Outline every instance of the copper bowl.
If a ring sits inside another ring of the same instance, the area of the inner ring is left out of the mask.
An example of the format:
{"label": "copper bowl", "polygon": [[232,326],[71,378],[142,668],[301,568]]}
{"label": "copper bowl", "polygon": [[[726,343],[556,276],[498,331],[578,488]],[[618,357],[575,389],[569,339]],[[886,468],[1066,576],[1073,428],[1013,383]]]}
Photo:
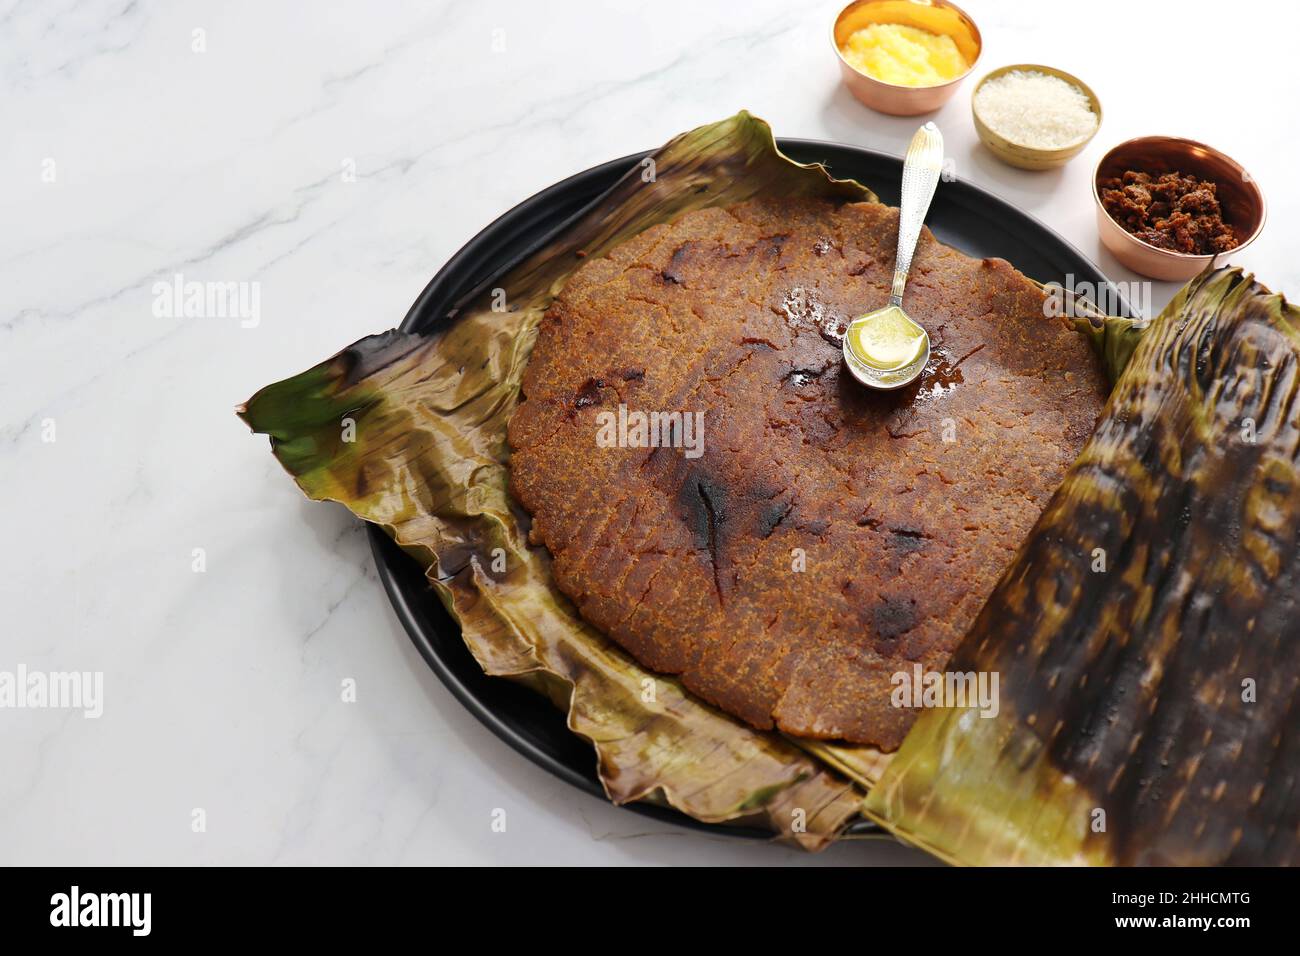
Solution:
{"label": "copper bowl", "polygon": [[[842,10],[834,22],[831,41],[840,65],[843,82],[857,99],[872,109],[892,115],[916,115],[934,111],[950,99],[961,83],[973,70],[982,50],[982,38],[973,20],[956,5],[945,0],[856,0]],[[909,87],[886,83],[857,70],[844,59],[840,48],[852,33],[874,23],[900,24],[951,37],[968,64],[967,70],[952,80],[933,86]]]}
{"label": "copper bowl", "polygon": [[[1158,280],[1187,281],[1213,262],[1232,255],[1247,247],[1262,231],[1266,218],[1266,203],[1262,191],[1244,167],[1223,153],[1207,145],[1189,139],[1161,136],[1147,136],[1122,142],[1103,155],[1094,171],[1092,189],[1100,238],[1103,244],[1121,263],[1135,272]],[[1216,183],[1223,219],[1233,229],[1240,241],[1234,249],[1215,255],[1193,255],[1160,248],[1141,240],[1123,228],[1103,207],[1100,192],[1100,181],[1120,175],[1129,168],[1158,175],[1168,172],[1180,172]]]}

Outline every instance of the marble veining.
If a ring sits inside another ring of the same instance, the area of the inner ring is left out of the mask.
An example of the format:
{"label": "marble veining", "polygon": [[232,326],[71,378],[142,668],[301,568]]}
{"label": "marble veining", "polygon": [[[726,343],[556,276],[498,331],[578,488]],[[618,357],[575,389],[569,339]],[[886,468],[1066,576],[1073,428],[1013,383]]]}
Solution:
{"label": "marble veining", "polygon": [[[924,859],[886,840],[838,846],[818,857],[662,825],[575,793],[499,743],[444,690],[406,639],[378,583],[363,530],[340,507],[308,504],[232,411],[259,386],[301,370],[363,335],[395,325],[435,270],[487,222],[551,182],[746,107],[772,122],[779,135],[842,141],[900,153],[919,121],[872,115],[840,88],[828,35],[835,4],[685,2],[353,4],[176,3],[0,0],[0,209],[9,228],[0,233],[0,478],[4,501],[0,593],[6,613],[0,668],[103,672],[103,716],[56,708],[0,710],[0,863],[710,863],[890,864]],[[1147,132],[1193,136],[1224,148],[1254,172],[1270,198],[1270,226],[1240,260],[1270,285],[1300,295],[1300,270],[1292,253],[1300,196],[1290,181],[1291,118],[1277,109],[1299,93],[1286,29],[1255,37],[1253,95],[1213,77],[1172,79],[1159,63],[1134,64],[1112,27],[1196,49],[1195,23],[1217,18],[1210,6],[1178,23],[1114,0],[1081,6],[967,0],[987,43],[978,73],[1009,62],[1042,61],[1081,74],[1104,100],[1105,123],[1085,153],[1063,170],[1034,174],[1006,168],[977,144],[965,89],[937,115],[956,174],[993,190],[1056,228],[1118,280],[1134,279],[1098,247],[1087,180],[1108,145]],[[159,304],[158,285],[176,278],[257,290],[257,315],[192,315]],[[1175,289],[1156,283],[1151,302],[1159,309]],[[493,811],[506,811],[506,832],[493,831]]]}

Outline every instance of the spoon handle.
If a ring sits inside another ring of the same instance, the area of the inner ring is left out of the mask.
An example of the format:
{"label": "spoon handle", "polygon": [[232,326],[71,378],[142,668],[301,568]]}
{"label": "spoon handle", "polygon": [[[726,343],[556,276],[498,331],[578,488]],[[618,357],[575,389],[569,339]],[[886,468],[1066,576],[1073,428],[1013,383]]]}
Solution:
{"label": "spoon handle", "polygon": [[890,301],[892,305],[901,307],[903,293],[918,238],[941,174],[943,159],[943,141],[941,133],[933,122],[927,122],[912,138],[905,159],[902,177],[901,204],[895,270]]}

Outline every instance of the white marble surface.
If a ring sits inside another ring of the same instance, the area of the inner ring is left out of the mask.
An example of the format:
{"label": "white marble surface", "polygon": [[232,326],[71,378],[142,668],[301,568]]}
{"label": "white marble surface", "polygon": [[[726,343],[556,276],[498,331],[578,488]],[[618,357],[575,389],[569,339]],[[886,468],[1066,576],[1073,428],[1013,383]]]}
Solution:
{"label": "white marble surface", "polygon": [[[783,0],[598,3],[193,3],[0,0],[0,214],[0,493],[1,667],[104,672],[104,715],[97,721],[63,710],[0,710],[0,863],[892,863],[920,857],[888,842],[840,846],[819,857],[662,826],[577,793],[516,755],[461,709],[416,656],[382,593],[361,528],[338,507],[307,504],[232,409],[259,386],[303,369],[362,335],[394,325],[440,263],[495,216],[558,178],[748,107],[785,135],[836,140],[899,152],[916,121],[873,115],[840,88],[827,34],[836,5]],[[1208,140],[1245,162],[1269,193],[1271,225],[1240,261],[1273,285],[1300,295],[1295,253],[1300,195],[1290,180],[1300,80],[1294,66],[1295,21],[1253,34],[1212,5],[1187,4],[1197,28],[1170,23],[1158,4],[969,1],[987,42],[980,71],[1010,62],[1047,62],[1082,74],[1104,100],[1106,123],[1086,153],[1063,171],[1030,175],[1002,166],[976,144],[965,91],[937,115],[958,175],[986,186],[1057,228],[1117,278],[1132,278],[1098,249],[1087,185],[1091,164],[1107,146],[1135,134],[1166,132]],[[153,284],[179,273],[192,280],[261,283],[260,321],[155,317]],[[1205,28],[1229,66],[1172,67],[1174,49],[1208,62]],[[342,679],[356,679],[358,702],[340,702]],[[507,809],[507,833],[492,833],[490,813]],[[193,809],[206,810],[206,832],[193,832]],[[194,573],[194,548],[205,550],[206,572]],[[346,159],[355,161],[355,183],[340,175]]]}

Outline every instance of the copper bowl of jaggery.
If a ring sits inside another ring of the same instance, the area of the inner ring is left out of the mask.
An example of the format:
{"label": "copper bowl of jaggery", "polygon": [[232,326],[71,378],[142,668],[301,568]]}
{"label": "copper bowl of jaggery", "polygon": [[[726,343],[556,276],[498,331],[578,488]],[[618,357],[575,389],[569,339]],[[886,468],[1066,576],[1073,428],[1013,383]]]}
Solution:
{"label": "copper bowl of jaggery", "polygon": [[[947,0],[855,0],[841,10],[832,27],[831,41],[839,63],[843,82],[855,98],[872,109],[887,114],[905,116],[927,113],[938,109],[952,97],[960,85],[974,69],[982,51],[982,39],[979,29],[969,15]],[[886,82],[856,68],[846,59],[842,47],[853,33],[873,24],[891,24],[914,28],[951,39],[966,62],[966,70],[949,80],[926,86],[907,86]]]}
{"label": "copper bowl of jaggery", "polygon": [[[1187,281],[1212,263],[1220,263],[1247,247],[1262,231],[1266,218],[1266,204],[1262,190],[1242,165],[1217,149],[1190,139],[1165,136],[1147,136],[1124,141],[1103,155],[1094,171],[1092,188],[1101,243],[1125,266],[1142,275],[1165,281]],[[1237,243],[1224,251],[1200,254],[1163,247],[1138,237],[1116,218],[1122,211],[1109,212],[1103,200],[1107,185],[1130,171],[1143,172],[1154,178],[1174,173],[1214,184],[1221,222],[1230,229]]]}

